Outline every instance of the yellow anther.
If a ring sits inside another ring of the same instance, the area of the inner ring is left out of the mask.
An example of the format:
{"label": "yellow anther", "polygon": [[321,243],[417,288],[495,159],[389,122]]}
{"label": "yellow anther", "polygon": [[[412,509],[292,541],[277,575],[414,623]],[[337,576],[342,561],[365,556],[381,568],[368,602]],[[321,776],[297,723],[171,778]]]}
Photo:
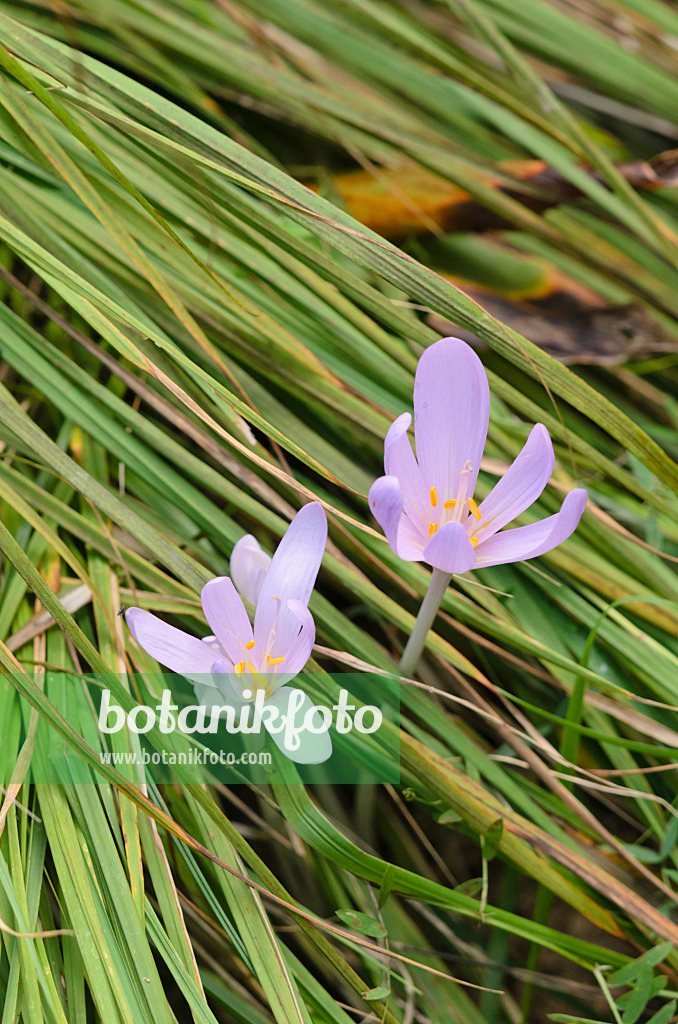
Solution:
{"label": "yellow anther", "polygon": [[255,645],[256,641],[252,640],[247,643],[246,644],[245,646],[247,650],[251,650]]}
{"label": "yellow anther", "polygon": [[438,500],[437,491],[435,487],[431,487],[429,492],[430,496],[430,502],[431,506],[435,508],[438,504]]}
{"label": "yellow anther", "polygon": [[475,519],[479,521],[482,517],[482,516],[475,501],[471,498],[467,498],[467,503],[469,510]]}
{"label": "yellow anther", "polygon": [[285,657],[281,656],[277,658],[273,658],[272,659],[270,655],[266,655],[266,660],[268,665],[273,666],[283,663],[285,661]]}
{"label": "yellow anther", "polygon": [[471,545],[475,548],[478,544],[478,538],[473,536],[470,540]]}
{"label": "yellow anther", "polygon": [[241,661],[234,666],[234,668],[236,675],[242,674],[245,670],[246,666],[244,661]]}
{"label": "yellow anther", "polygon": [[431,537],[437,532],[439,525],[438,523],[430,523],[428,529],[428,536]]}
{"label": "yellow anther", "polygon": [[455,507],[456,503],[456,499],[452,499],[445,501],[443,507],[446,509],[450,509]]}

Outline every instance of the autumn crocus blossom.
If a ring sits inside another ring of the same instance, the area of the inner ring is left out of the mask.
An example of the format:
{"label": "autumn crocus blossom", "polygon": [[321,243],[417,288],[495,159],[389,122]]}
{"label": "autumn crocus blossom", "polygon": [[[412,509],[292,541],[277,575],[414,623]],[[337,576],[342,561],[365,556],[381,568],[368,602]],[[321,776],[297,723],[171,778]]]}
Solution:
{"label": "autumn crocus blossom", "polygon": [[473,496],[488,428],[490,399],[487,375],[475,351],[460,339],[446,337],[430,346],[420,358],[415,376],[414,397],[416,459],[407,436],[412,417],[406,412],[393,422],[385,438],[385,475],[374,482],[369,494],[370,507],[394,552],[405,560],[426,562],[446,574],[458,574],[477,568],[538,557],[566,540],[577,527],[587,501],[585,489],[572,490],[565,498],[559,512],[539,522],[499,532],[538,499],[553,471],[554,455],[549,433],[542,424],[536,424],[515,461],[483,501],[477,504]]}
{"label": "autumn crocus blossom", "polygon": [[[199,698],[205,700],[214,689],[234,704],[243,705],[255,699],[258,691],[263,690],[266,703],[285,708],[290,694],[284,688],[305,666],[310,656],[315,638],[315,628],[308,604],[321,562],[327,539],[327,521],[321,505],[314,502],[303,507],[290,525],[272,558],[264,554],[253,536],[242,537],[234,549],[231,569],[243,597],[256,606],[253,626],[232,578],[220,577],[210,580],[201,591],[201,603],[213,635],[200,639],[170,625],[141,608],[133,607],[126,611],[127,624],[141,647],[165,667],[192,680]],[[310,737],[305,749],[293,758],[299,761],[324,760],[330,753],[324,748],[331,743],[328,735]],[[305,694],[303,703],[297,706],[300,719],[314,704]]]}

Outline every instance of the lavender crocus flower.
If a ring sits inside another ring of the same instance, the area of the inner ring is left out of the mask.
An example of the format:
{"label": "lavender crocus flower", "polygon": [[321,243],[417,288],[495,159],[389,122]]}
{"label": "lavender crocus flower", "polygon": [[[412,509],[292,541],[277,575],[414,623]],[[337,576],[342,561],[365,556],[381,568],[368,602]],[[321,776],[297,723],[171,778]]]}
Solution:
{"label": "lavender crocus flower", "polygon": [[[327,520],[322,506],[315,501],[303,507],[291,523],[272,558],[266,556],[252,536],[243,537],[234,548],[231,570],[244,598],[256,606],[253,627],[232,578],[220,577],[210,580],[201,591],[202,610],[214,634],[199,640],[136,606],[126,610],[126,622],[139,645],[163,666],[194,681],[198,700],[213,706],[215,688],[230,705],[242,706],[255,699],[257,692],[263,688],[265,704],[276,706],[284,715],[291,690],[285,686],[306,667],[315,639],[315,625],[308,606],[327,540]],[[287,756],[300,763],[318,763],[331,754],[331,741],[328,733],[302,735],[302,747],[294,753],[281,745],[281,734],[270,733]],[[314,704],[307,695],[297,709],[297,721],[301,721]]]}
{"label": "lavender crocus flower", "polygon": [[385,438],[385,475],[375,482],[369,492],[369,504],[393,551],[404,560],[423,561],[448,574],[458,574],[477,568],[534,558],[564,542],[576,529],[586,504],[586,490],[576,489],[567,494],[559,512],[543,520],[503,532],[502,528],[528,508],[541,494],[553,471],[554,453],[547,429],[540,423],[533,428],[523,448],[509,469],[480,504],[475,503],[473,495],[488,429],[490,397],[487,376],[475,351],[460,339],[446,337],[430,346],[420,358],[415,377],[414,396],[416,459],[407,436],[412,417],[406,412],[393,422]]}

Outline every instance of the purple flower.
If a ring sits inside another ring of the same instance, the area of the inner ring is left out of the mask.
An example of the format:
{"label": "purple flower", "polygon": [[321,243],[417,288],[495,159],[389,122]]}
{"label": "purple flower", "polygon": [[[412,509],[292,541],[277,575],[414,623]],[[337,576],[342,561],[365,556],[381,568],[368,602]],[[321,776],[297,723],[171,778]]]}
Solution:
{"label": "purple flower", "polygon": [[420,357],[415,377],[414,396],[416,459],[407,436],[412,417],[406,412],[393,422],[385,438],[385,476],[377,479],[369,491],[369,504],[393,551],[407,561],[424,561],[443,572],[459,574],[477,568],[538,557],[566,540],[576,528],[586,505],[586,490],[576,489],[567,494],[559,512],[543,520],[503,532],[499,532],[539,498],[553,471],[554,455],[549,433],[541,423],[533,428],[520,454],[480,505],[472,499],[488,429],[490,397],[487,376],[474,350],[458,338],[445,338],[431,345]]}
{"label": "purple flower", "polygon": [[[266,555],[252,536],[243,537],[234,548],[231,565],[233,576],[213,578],[202,589],[200,602],[213,634],[200,640],[168,624],[149,612],[137,607],[126,610],[126,622],[139,645],[163,666],[192,680],[202,701],[215,687],[231,704],[243,706],[254,699],[258,690],[263,689],[266,701],[285,709],[290,690],[281,691],[307,664],[315,639],[315,625],[308,606],[327,540],[327,521],[322,505],[314,502],[303,507],[291,523],[272,558]],[[298,761],[325,760],[332,748],[329,735],[308,735],[313,742],[293,758]],[[234,581],[245,599],[256,606],[253,627]],[[300,721],[314,703],[307,697],[297,713]],[[320,757],[328,743],[330,750]],[[279,746],[280,736],[272,734]]]}

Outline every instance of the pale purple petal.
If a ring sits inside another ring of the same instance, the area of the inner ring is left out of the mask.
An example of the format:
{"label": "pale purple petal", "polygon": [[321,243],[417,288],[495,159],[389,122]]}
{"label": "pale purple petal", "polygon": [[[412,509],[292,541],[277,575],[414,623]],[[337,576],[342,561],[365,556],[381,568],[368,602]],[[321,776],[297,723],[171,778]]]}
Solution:
{"label": "pale purple petal", "polygon": [[303,507],[297,514],[284,535],[272,559],[262,585],[255,612],[254,636],[258,644],[263,644],[263,651],[275,657],[285,654],[300,631],[300,621],[287,605],[290,600],[297,600],[307,607],[323,555],[327,538],[327,522],[325,513],[320,503],[314,502]]}
{"label": "pale purple petal", "polygon": [[237,541],[232,552],[230,562],[230,576],[240,596],[251,604],[256,605],[265,573],[270,564],[271,557],[262,550],[257,540],[251,535],[245,535]]}
{"label": "pale purple petal", "polygon": [[384,463],[386,475],[395,477],[399,480],[404,496],[404,509],[408,514],[418,516],[425,520],[426,524],[430,521],[429,510],[429,490],[425,485],[407,434],[412,418],[409,413],[404,413],[393,422],[387,433],[384,444]]}
{"label": "pale purple petal", "polygon": [[227,577],[219,577],[211,580],[202,588],[201,599],[204,614],[222,649],[234,663],[240,660],[244,657],[244,645],[254,638],[248,615],[231,579]]}
{"label": "pale purple petal", "polygon": [[168,624],[153,614],[138,607],[131,607],[126,610],[125,616],[127,624],[132,634],[143,649],[162,665],[172,671],[185,675],[209,673],[216,657],[214,649],[199,639]]}
{"label": "pale purple petal", "polygon": [[279,666],[279,673],[287,677],[284,682],[289,681],[302,671],[310,658],[315,638],[315,625],[312,615],[306,606],[299,601],[291,600],[288,604],[289,609],[298,620],[301,626],[300,633],[286,655],[284,663]]}
{"label": "pale purple petal", "polygon": [[553,447],[546,427],[538,423],[533,428],[523,448],[512,464],[479,506],[479,511],[482,517],[480,525],[485,528],[477,532],[478,539],[481,545],[533,504],[540,496],[552,474],[554,459]]}
{"label": "pale purple petal", "polygon": [[[266,684],[270,695],[286,684],[293,680],[305,667],[311,655],[315,637],[315,624],[312,616],[306,605],[297,600],[290,600],[287,607],[297,619],[300,627],[300,632],[286,653],[275,655],[284,659],[278,664],[271,666],[265,661],[259,666],[258,673]],[[247,672],[240,677],[244,681],[243,685],[247,685]]]}
{"label": "pale purple petal", "polygon": [[404,560],[413,561],[419,561],[423,559],[423,551],[428,541],[428,529],[424,530],[420,524],[420,521],[403,513],[400,519],[397,536],[398,556]]}
{"label": "pale purple petal", "polygon": [[424,536],[417,528],[416,523],[403,512],[404,497],[401,485],[396,476],[385,476],[377,479],[369,490],[369,505],[375,518],[382,528],[392,550],[403,560],[421,560]]}
{"label": "pale purple petal", "polygon": [[476,568],[524,560],[540,556],[568,539],[577,527],[586,505],[587,498],[586,491],[582,489],[576,489],[567,494],[558,513],[538,522],[496,534],[478,547]]}
{"label": "pale purple petal", "polygon": [[397,540],[398,526],[403,511],[404,497],[401,485],[397,477],[393,476],[384,476],[379,478],[372,484],[368,496],[369,506],[375,518],[383,530],[390,547],[397,554]]}
{"label": "pale purple petal", "polygon": [[[280,750],[293,762],[303,764],[317,764],[326,761],[332,754],[332,743],[329,730],[317,734],[304,731],[294,737],[284,729],[280,731],[269,729],[269,733]],[[287,714],[290,696],[296,692],[302,693],[286,686],[277,691],[266,701],[266,705],[276,706],[280,713],[278,724],[281,716]],[[294,717],[297,728],[302,728],[305,717],[315,706],[309,695],[303,694],[303,700]],[[317,720],[319,727],[322,723],[322,718],[317,711],[311,718],[312,722]],[[299,746],[293,745],[295,738]]]}
{"label": "pale purple petal", "polygon": [[475,562],[475,551],[470,541],[467,531],[461,523],[455,522],[449,522],[438,529],[425,546],[423,553],[423,559],[434,567],[448,573],[461,574],[472,568]]}
{"label": "pale purple petal", "polygon": [[468,496],[473,493],[488,429],[490,400],[487,376],[479,358],[470,346],[457,338],[444,338],[427,348],[420,358],[415,376],[414,396],[416,455],[426,488],[435,487],[439,504],[455,498],[459,488],[461,471],[468,461],[472,470],[468,482]]}

